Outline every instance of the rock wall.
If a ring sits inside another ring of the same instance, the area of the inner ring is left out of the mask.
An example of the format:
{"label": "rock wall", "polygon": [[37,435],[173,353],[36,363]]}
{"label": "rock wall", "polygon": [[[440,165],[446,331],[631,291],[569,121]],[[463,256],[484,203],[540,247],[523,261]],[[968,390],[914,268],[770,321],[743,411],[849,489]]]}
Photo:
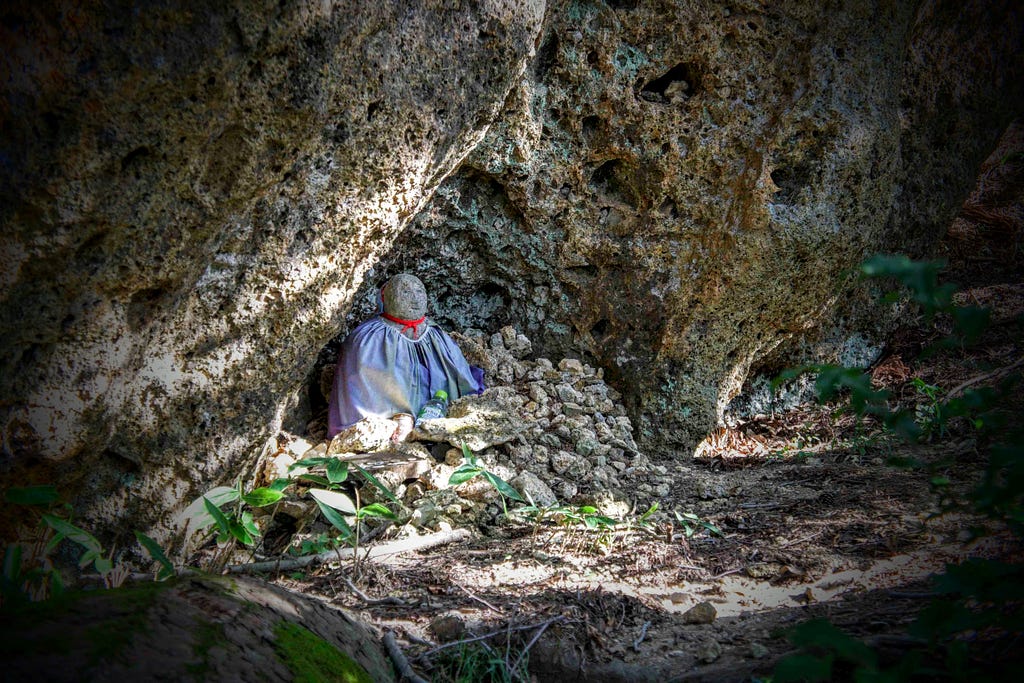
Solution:
{"label": "rock wall", "polygon": [[581,355],[607,371],[633,414],[641,442],[683,451],[711,428],[751,367],[812,328],[831,325],[837,301],[851,298],[844,273],[866,254],[878,249],[926,252],[969,187],[973,171],[1011,117],[1021,113],[1020,11],[1014,2],[703,2],[592,0],[370,3],[313,1],[205,3],[172,0],[143,8],[121,0],[70,7],[52,3],[8,2],[0,18],[0,255],[0,398],[4,483],[56,482],[79,495],[80,513],[92,520],[133,517],[144,527],[215,480],[228,479],[292,410],[318,350],[344,323],[353,302],[398,268],[423,274],[443,323],[492,331],[514,321],[547,356]]}
{"label": "rock wall", "polygon": [[[877,250],[928,254],[968,191],[977,168],[1013,116],[1022,114],[1021,10],[1009,2],[653,2],[553,2],[537,56],[506,102],[504,116],[417,218],[396,252],[394,269],[414,267],[437,295],[439,317],[453,327],[517,325],[551,356],[579,355],[604,368],[629,403],[641,440],[655,452],[689,450],[718,420],[752,368],[802,344],[814,355],[840,355],[866,331],[877,340],[879,314],[869,294],[852,287],[849,269]],[[825,338],[808,346],[806,335],[814,330]]]}
{"label": "rock wall", "polygon": [[78,511],[88,519],[134,517],[142,527],[213,481],[229,477],[278,424],[322,345],[335,331],[366,271],[442,180],[479,141],[527,63],[543,20],[544,2],[490,0],[474,3],[256,2],[210,3],[173,0],[153,5],[113,0],[89,4],[7,2],[0,23],[0,202],[2,270],[0,274],[0,406],[3,434],[3,484],[48,481],[80,494]]}

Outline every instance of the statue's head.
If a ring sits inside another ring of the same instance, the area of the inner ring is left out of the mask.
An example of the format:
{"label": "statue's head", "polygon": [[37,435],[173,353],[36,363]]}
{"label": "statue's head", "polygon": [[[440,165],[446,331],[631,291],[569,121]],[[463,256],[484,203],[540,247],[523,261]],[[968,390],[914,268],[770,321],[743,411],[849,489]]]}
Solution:
{"label": "statue's head", "polygon": [[388,280],[381,290],[384,312],[393,317],[408,320],[416,320],[426,315],[427,307],[427,295],[423,283],[413,275],[403,273],[395,276]]}

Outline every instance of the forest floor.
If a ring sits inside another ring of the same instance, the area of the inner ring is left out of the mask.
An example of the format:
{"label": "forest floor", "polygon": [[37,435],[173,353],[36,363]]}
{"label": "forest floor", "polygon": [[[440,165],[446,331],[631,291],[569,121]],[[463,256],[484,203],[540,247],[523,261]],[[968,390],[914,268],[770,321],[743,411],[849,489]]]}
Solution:
{"label": "forest floor", "polygon": [[[907,444],[831,404],[748,420],[712,434],[688,463],[663,462],[672,485],[660,502],[662,510],[687,511],[685,517],[643,517],[644,509],[600,511],[620,522],[614,525],[592,517],[589,529],[579,507],[541,520],[514,514],[474,529],[471,541],[364,562],[324,565],[313,571],[279,576],[275,582],[358,612],[381,629],[395,631],[416,671],[435,680],[503,680],[500,669],[520,670],[522,680],[755,680],[770,676],[776,660],[795,649],[784,636],[787,628],[819,616],[878,648],[898,653],[906,639],[906,627],[929,601],[928,576],[969,557],[996,557],[1020,562],[1024,554],[1014,538],[999,528],[972,542],[971,530],[985,521],[942,506],[975,487],[987,458],[969,424],[954,422],[924,443]],[[994,324],[981,345],[921,360],[919,351],[943,332],[912,319],[897,331],[871,373],[876,386],[889,389],[902,406],[916,406],[925,420],[931,400],[914,379],[946,396],[997,381],[1022,363],[1021,190],[1020,165],[1011,179],[993,177],[1008,168],[990,159],[978,188],[941,247],[950,264],[945,277],[964,283],[959,300],[991,308]],[[912,469],[889,466],[893,458],[913,459],[923,466]]]}

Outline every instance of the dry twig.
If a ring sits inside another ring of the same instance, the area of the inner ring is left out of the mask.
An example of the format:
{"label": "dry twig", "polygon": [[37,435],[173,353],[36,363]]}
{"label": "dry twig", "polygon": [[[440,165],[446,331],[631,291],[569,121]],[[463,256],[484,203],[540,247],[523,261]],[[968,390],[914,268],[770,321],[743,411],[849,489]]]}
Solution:
{"label": "dry twig", "polygon": [[384,598],[375,599],[368,596],[361,590],[346,576],[340,577],[353,594],[368,606],[373,606],[391,604],[401,606],[409,606],[409,603],[397,597],[391,596]]}
{"label": "dry twig", "polygon": [[635,652],[639,652],[640,650],[639,646],[646,637],[647,631],[651,624],[649,620],[644,622],[642,626],[641,631],[638,637],[633,641],[632,647]]}
{"label": "dry twig", "polygon": [[424,679],[417,675],[404,655],[392,631],[386,631],[383,637],[383,642],[388,653],[403,679],[410,681],[410,683],[429,683]]}

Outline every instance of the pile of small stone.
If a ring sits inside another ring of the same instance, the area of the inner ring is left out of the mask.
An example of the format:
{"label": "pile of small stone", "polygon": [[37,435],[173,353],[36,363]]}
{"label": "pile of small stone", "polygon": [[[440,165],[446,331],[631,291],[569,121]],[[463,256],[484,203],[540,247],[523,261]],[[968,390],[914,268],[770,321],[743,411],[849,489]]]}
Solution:
{"label": "pile of small stone", "polygon": [[621,394],[604,382],[603,369],[596,369],[576,359],[563,359],[556,365],[548,358],[526,359],[533,349],[530,340],[513,328],[507,327],[489,337],[471,331],[457,338],[470,362],[484,367],[487,380],[505,391],[514,390],[515,401],[506,393],[505,402],[515,404],[522,428],[515,440],[483,454],[514,472],[518,484],[533,484],[540,479],[561,501],[570,501],[580,496],[603,492],[621,493],[623,489],[660,495],[668,494],[668,486],[658,481],[653,487],[649,481],[652,468],[649,459],[641,453],[632,435],[632,425],[620,400]]}

